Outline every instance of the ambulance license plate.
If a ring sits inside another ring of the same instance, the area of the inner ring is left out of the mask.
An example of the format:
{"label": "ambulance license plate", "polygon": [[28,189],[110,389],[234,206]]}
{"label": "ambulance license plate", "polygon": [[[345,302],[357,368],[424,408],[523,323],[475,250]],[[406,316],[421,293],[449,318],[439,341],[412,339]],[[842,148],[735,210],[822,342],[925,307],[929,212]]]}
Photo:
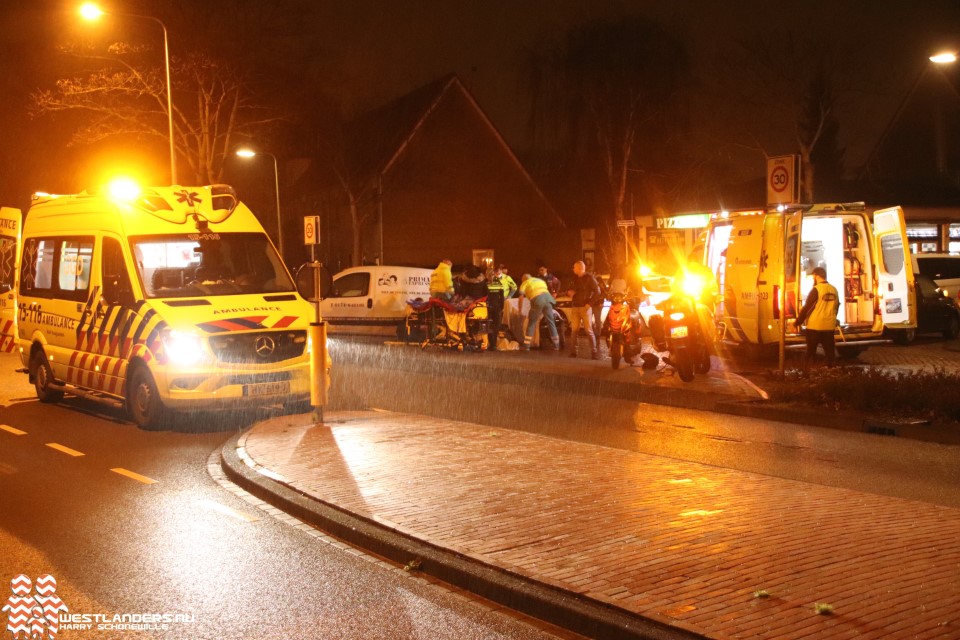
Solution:
{"label": "ambulance license plate", "polygon": [[290,394],[290,386],[289,381],[273,382],[244,385],[243,396],[254,397],[273,395]]}
{"label": "ambulance license plate", "polygon": [[684,325],[679,326],[670,328],[670,338],[684,338],[688,336],[688,327]]}

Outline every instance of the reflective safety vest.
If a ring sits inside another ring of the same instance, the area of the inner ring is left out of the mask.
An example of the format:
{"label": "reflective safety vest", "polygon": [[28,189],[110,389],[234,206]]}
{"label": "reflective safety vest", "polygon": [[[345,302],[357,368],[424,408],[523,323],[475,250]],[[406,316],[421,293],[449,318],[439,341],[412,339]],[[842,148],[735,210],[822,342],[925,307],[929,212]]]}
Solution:
{"label": "reflective safety vest", "polygon": [[547,284],[541,279],[536,277],[532,277],[521,283],[519,290],[523,295],[531,301],[538,296],[544,293],[550,293]]}
{"label": "reflective safety vest", "polygon": [[487,283],[488,291],[491,293],[497,293],[504,294],[506,288],[501,278],[496,276],[492,276]]}
{"label": "reflective safety vest", "polygon": [[815,285],[818,295],[818,299],[806,322],[806,328],[819,331],[833,331],[836,327],[836,322],[839,306],[839,297],[837,289],[826,281]]}

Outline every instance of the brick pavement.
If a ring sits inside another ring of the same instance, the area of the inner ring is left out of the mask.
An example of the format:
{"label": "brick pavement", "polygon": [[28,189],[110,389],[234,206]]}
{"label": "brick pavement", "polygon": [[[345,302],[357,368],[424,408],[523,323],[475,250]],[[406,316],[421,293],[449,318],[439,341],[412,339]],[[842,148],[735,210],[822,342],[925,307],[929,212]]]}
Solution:
{"label": "brick pavement", "polygon": [[[953,509],[467,423],[395,413],[345,412],[328,416],[327,427],[303,423],[307,416],[282,417],[260,424],[239,440],[249,456],[300,492],[408,534],[519,575],[652,619],[715,638],[917,638],[960,639],[960,511]],[[830,603],[833,615],[816,615],[814,603]],[[753,596],[761,588],[769,597]]]}

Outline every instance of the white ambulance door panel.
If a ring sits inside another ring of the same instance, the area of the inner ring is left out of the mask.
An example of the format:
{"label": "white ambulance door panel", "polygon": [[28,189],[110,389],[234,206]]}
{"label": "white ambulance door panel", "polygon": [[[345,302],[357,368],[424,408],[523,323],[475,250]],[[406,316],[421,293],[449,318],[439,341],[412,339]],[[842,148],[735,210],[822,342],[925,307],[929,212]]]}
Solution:
{"label": "white ambulance door panel", "polygon": [[884,325],[892,325],[902,327],[916,327],[916,310],[913,294],[914,280],[906,233],[906,227],[902,208],[895,207],[876,211],[873,215],[874,243],[878,281],[879,306]]}
{"label": "white ambulance door panel", "polygon": [[735,219],[724,256],[725,266],[722,321],[726,323],[726,332],[727,338],[737,342],[758,343],[760,323],[758,282],[762,260],[764,215],[745,215]]}
{"label": "white ambulance door panel", "polygon": [[15,320],[16,314],[16,295],[15,291],[17,267],[17,257],[19,253],[20,233],[22,218],[20,209],[1,207],[0,212],[0,353],[6,353],[13,352],[16,346]]}

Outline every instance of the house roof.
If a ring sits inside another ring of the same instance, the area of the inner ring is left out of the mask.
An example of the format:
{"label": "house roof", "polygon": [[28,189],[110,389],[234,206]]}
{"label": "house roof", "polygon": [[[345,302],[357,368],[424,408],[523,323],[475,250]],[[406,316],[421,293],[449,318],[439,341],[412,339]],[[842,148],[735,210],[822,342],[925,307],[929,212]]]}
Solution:
{"label": "house roof", "polygon": [[347,125],[345,135],[352,153],[351,163],[354,175],[372,178],[378,175],[385,175],[395,166],[443,101],[458,93],[464,97],[482,123],[487,128],[507,157],[542,201],[558,226],[565,226],[562,219],[495,126],[470,93],[455,74],[449,74],[414,90],[374,110],[361,115]]}

